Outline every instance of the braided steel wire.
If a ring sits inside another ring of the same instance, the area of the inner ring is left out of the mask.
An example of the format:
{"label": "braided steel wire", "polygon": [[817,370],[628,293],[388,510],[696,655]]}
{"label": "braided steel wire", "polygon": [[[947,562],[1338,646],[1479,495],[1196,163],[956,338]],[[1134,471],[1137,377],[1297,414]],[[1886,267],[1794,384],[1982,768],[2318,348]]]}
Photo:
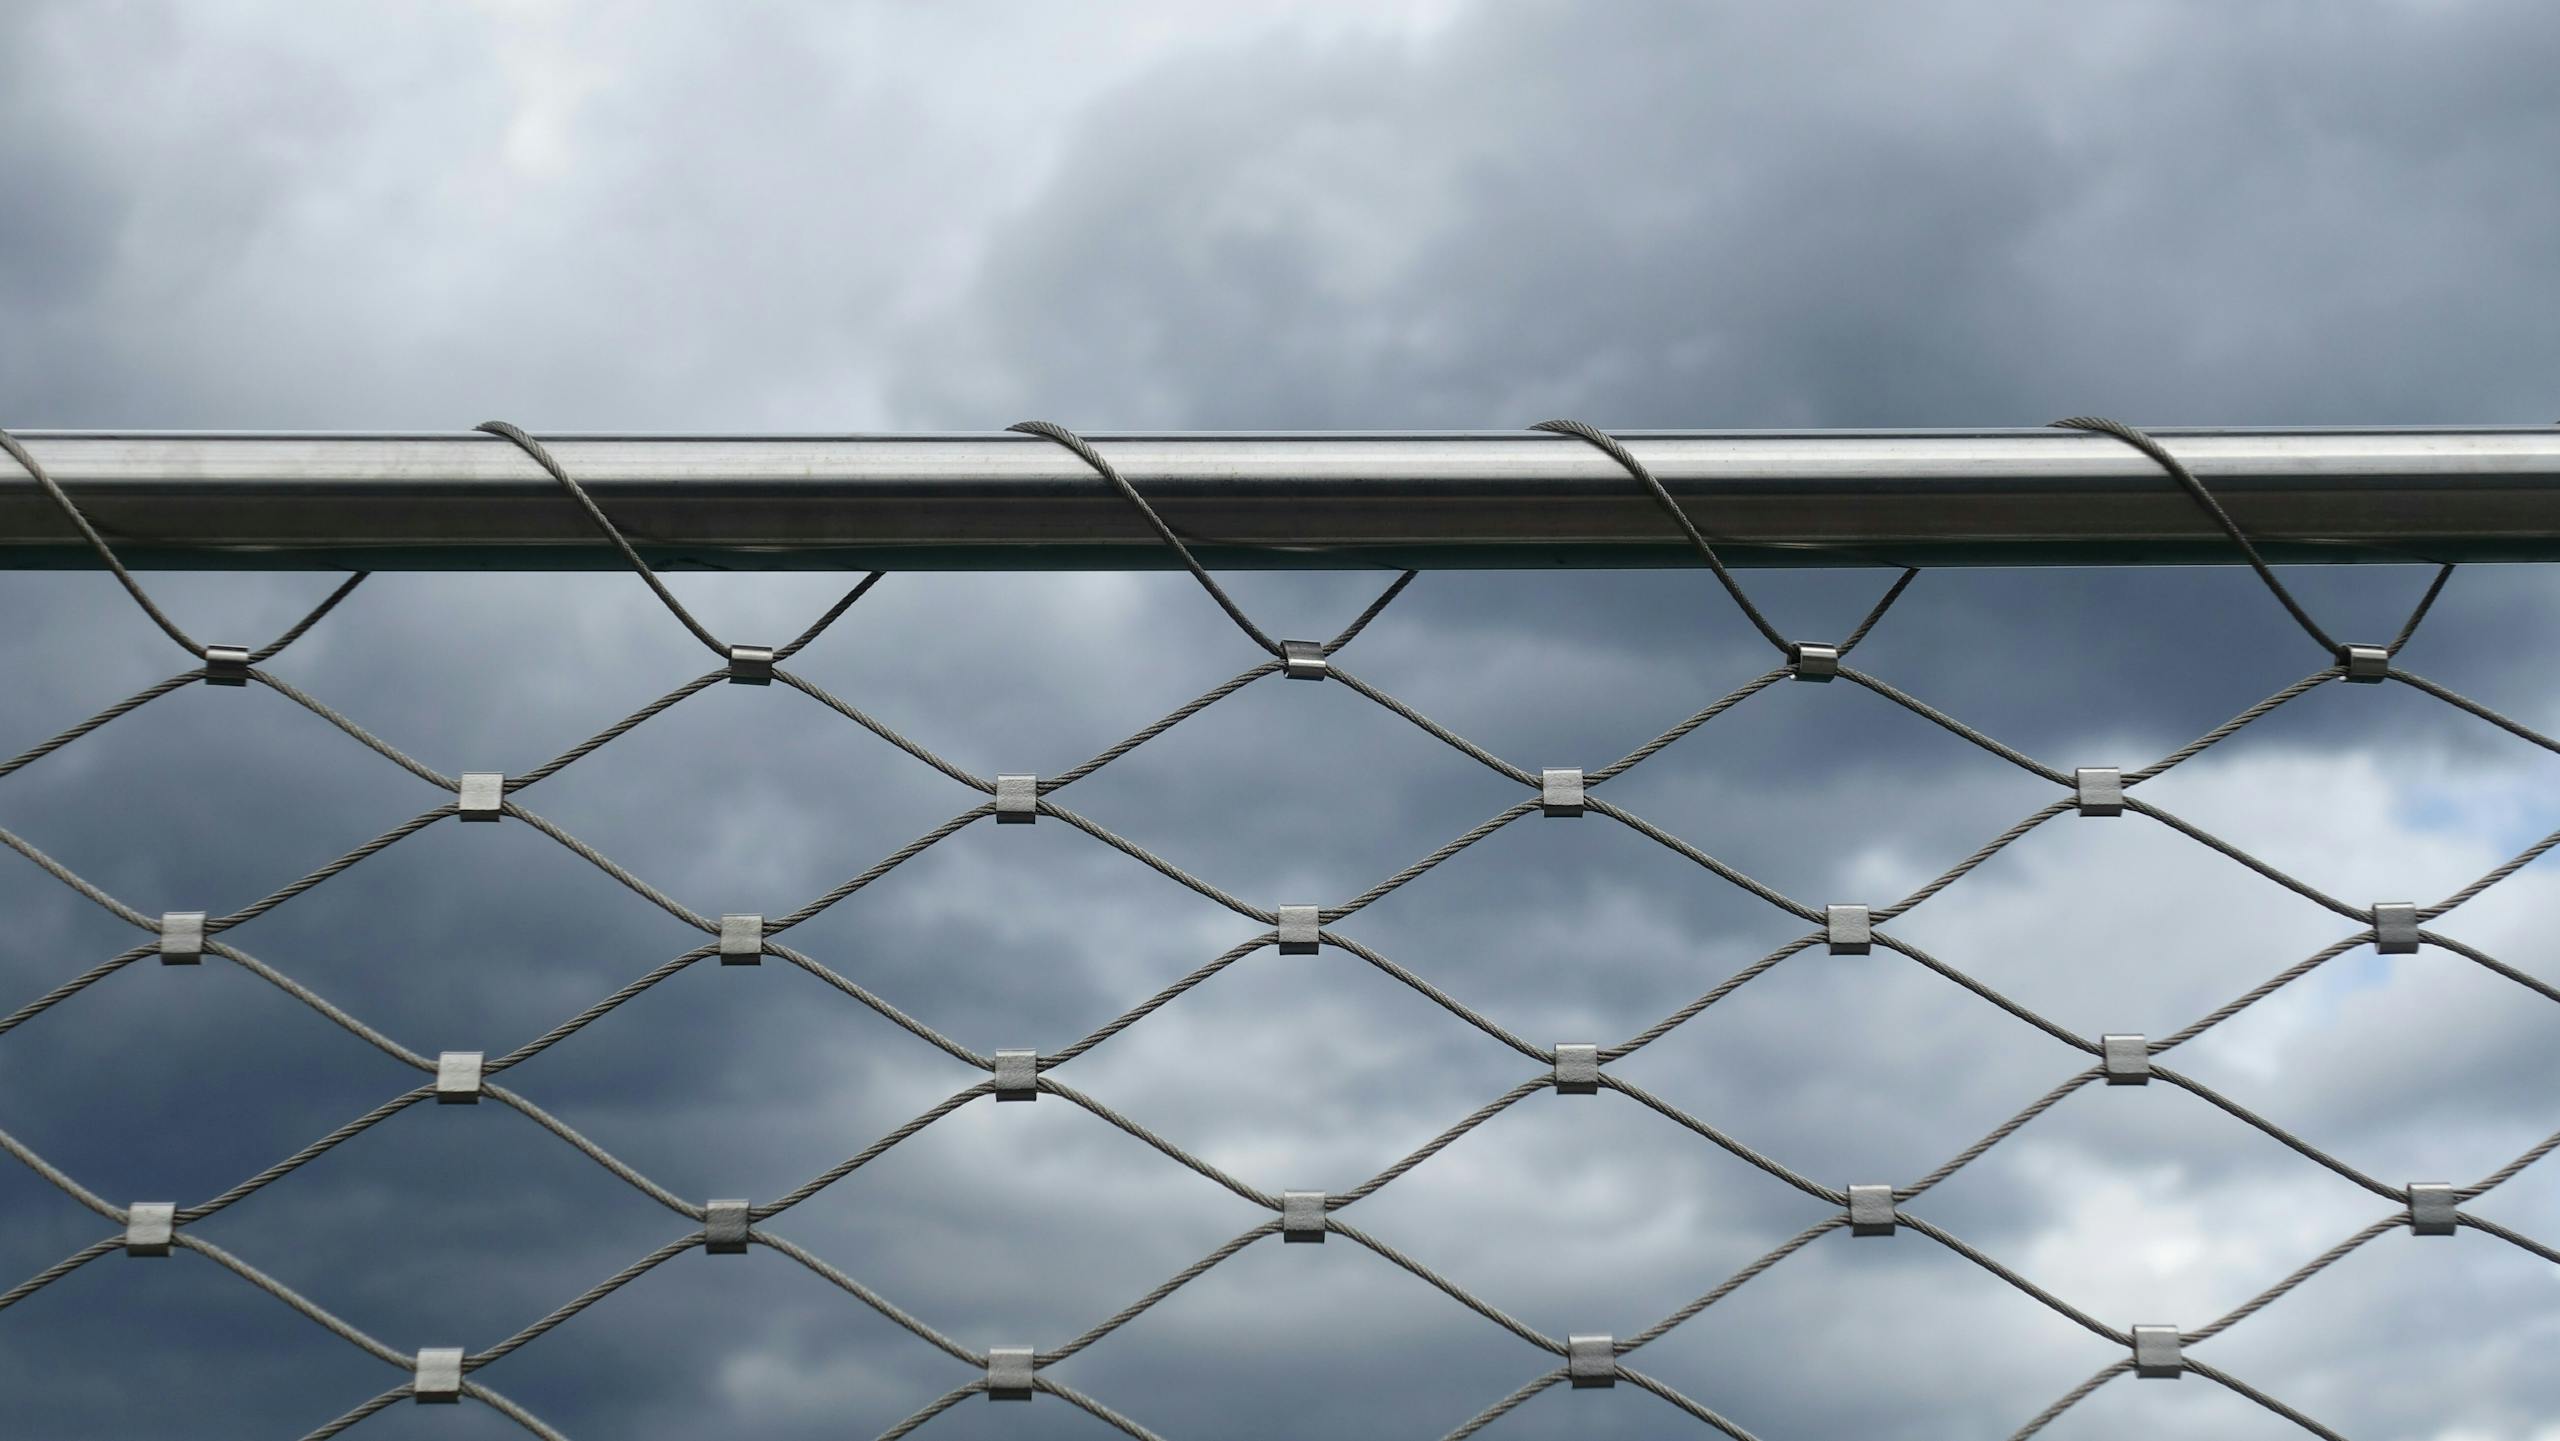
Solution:
{"label": "braided steel wire", "polygon": [[[743,1242],[786,1257],[962,1365],[988,1370],[888,1428],[884,1437],[908,1435],[974,1394],[995,1394],[993,1355],[967,1347],[850,1273],[772,1230],[768,1224],[959,1110],[1002,1094],[1004,1063],[908,1013],[779,937],[998,810],[1001,789],[779,665],[849,611],[881,578],[870,575],[774,656],[771,680],[858,725],[970,793],[954,817],[765,927],[759,946],[961,1063],[990,1073],[772,1200],[746,1208]],[[1273,1214],[1069,1339],[1031,1354],[1029,1391],[1053,1397],[1132,1437],[1154,1437],[1142,1423],[1041,1373],[1105,1340],[1186,1285],[1290,1225],[1284,1196],[1207,1160],[1061,1078],[1059,1070],[1260,950],[1285,945],[1283,914],[1230,894],[1054,799],[1071,785],[1287,667],[1262,660],[1081,764],[1036,782],[1034,808],[1268,930],[1230,948],[1076,1041],[1035,1058],[1031,1086]],[[1534,1062],[1531,1073],[1364,1182],[1323,1197],[1320,1230],[1362,1247],[1548,1358],[1572,1349],[1341,1216],[1530,1095],[1562,1085],[1568,1056],[1518,1035],[1337,926],[1538,809],[1542,776],[1468,740],[1333,660],[1413,582],[1404,573],[1334,639],[1314,646],[1329,680],[1532,793],[1340,904],[1316,907],[1316,942],[1357,958]],[[1770,971],[1826,941],[1828,912],[1779,891],[1628,809],[1589,794],[1583,805],[1776,909],[1815,925],[1623,1041],[1599,1046],[1588,1088],[1641,1106],[1834,1211],[1645,1329],[1611,1343],[1607,1373],[1717,1432],[1746,1441],[1763,1434],[1623,1361],[1853,1219],[1853,1195],[1606,1069],[1685,1025]],[[2387,1231],[2418,1224],[2414,1191],[2373,1177],[2158,1058],[2346,954],[2385,939],[2377,909],[2340,900],[2129,792],[2121,806],[2250,869],[2350,922],[2345,935],[2178,1031],[2144,1043],[2146,1076],[2182,1090],[2396,1207],[2212,1322],[2177,1335],[2182,1348],[2210,1341]],[[562,1433],[468,1375],[528,1346],[673,1257],[715,1242],[713,1207],[683,1198],[495,1078],[720,950],[707,942],[667,959],[511,1052],[487,1059],[476,1088],[676,1216],[680,1226],[654,1250],[510,1335],[461,1356],[459,1392],[543,1438]],[[443,794],[436,804],[235,912],[204,918],[203,952],[242,967],[402,1064],[435,1076],[439,1063],[220,936],[460,812],[456,780],[258,665],[311,629],[363,579],[356,576],[270,645],[253,652],[243,679],[270,688]],[[1870,941],[2103,1065],[2080,1069],[1917,1180],[1890,1188],[1892,1226],[1917,1234],[2110,1344],[2131,1349],[2137,1340],[1907,1206],[2109,1071],[2109,1048],[2050,1020],[1900,936],[1876,928]],[[175,1209],[171,1247],[218,1265],[374,1358],[406,1370],[417,1357],[361,1330],[243,1259],[187,1230],[438,1093],[423,1084],[398,1094],[216,1195]],[[528,807],[528,790],[735,673],[717,670],[689,681],[504,785],[502,811],[692,928],[718,938],[720,918],[695,910]],[[1665,489],[1614,439],[1575,422],[1541,426],[1594,444],[1649,484],[1753,623],[1790,657],[1582,780],[1596,788],[1790,677],[1811,680],[1802,651],[1779,636]],[[160,924],[1,826],[0,843],[154,940],[125,950],[0,1017],[1,1036],[156,950]],[[212,673],[209,655],[155,607],[84,519],[80,527],[140,605],[208,665],[146,689],[0,763],[0,778]],[[2330,644],[2335,660],[2149,765],[2120,773],[2126,790],[2158,778],[2324,685],[2352,678],[2346,653]],[[1842,664],[1836,674],[2067,793],[2077,781],[1883,679]],[[1277,658],[1284,646],[1253,624],[1110,463],[1069,431],[1028,421],[1018,428],[1072,448],[1137,506],[1249,638]],[[1877,924],[1896,922],[2019,840],[2076,807],[2069,793],[2036,809],[1901,899],[1869,909]],[[735,666],[736,655],[679,605],[573,477],[522,430],[490,424],[555,476],[688,630]],[[79,1204],[121,1226],[137,1219],[2,1130],[0,1148]],[[2316,1436],[2338,1434],[2289,1403],[2182,1350],[2176,1369],[2208,1379]],[[2560,742],[2392,663],[2382,676],[2559,754]],[[3,1311],[130,1242],[130,1232],[93,1242],[0,1294]],[[2552,1001],[2560,991],[2457,939],[2421,927],[2414,944],[2445,951]],[[2432,922],[2481,895],[2560,842],[2557,832],[2415,915]],[[1468,1437],[1579,1371],[1544,1369],[1446,1434]],[[2152,454],[2215,514],[2257,564],[2245,536],[2164,449],[2128,426],[2077,419]],[[2097,1372],[2013,1433],[2023,1439],[2137,1364],[2125,1358]],[[2474,1201],[2560,1147],[2558,1133],[2451,1195]],[[2560,1250],[2499,1223],[2455,1209],[2450,1220],[2558,1264]],[[308,1434],[337,1436],[416,1390],[412,1382],[359,1402]],[[1844,656],[1880,622],[1914,579],[1906,571],[1834,653]],[[2,446],[77,520],[71,500],[2,432]],[[2388,650],[2404,646],[2446,585],[2441,571]],[[2259,562],[2272,591],[2315,638],[2329,639]]]}

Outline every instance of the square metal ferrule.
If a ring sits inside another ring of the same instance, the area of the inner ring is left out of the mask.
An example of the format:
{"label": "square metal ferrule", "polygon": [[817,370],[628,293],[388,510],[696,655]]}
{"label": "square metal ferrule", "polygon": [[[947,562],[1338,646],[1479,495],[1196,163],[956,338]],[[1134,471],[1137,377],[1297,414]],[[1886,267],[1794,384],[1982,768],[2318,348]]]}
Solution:
{"label": "square metal ferrule", "polygon": [[1564,1094],[1595,1094],[1599,1088],[1600,1068],[1597,1045],[1589,1043],[1567,1043],[1557,1045],[1554,1067],[1554,1083],[1558,1092]]}
{"label": "square metal ferrule", "polygon": [[1283,1192],[1282,1233],[1285,1242],[1300,1243],[1322,1243],[1326,1234],[1326,1192],[1291,1190]]}
{"label": "square metal ferrule", "polygon": [[175,1205],[168,1202],[136,1202],[128,1207],[127,1227],[124,1244],[127,1256],[148,1257],[166,1257],[173,1243]]}
{"label": "square metal ferrule", "polygon": [[2124,791],[2121,770],[2114,768],[2082,768],[2075,771],[2076,801],[2079,814],[2083,816],[2104,817],[2121,816],[2124,808]]}
{"label": "square metal ferrule", "polygon": [[424,1348],[416,1354],[412,1393],[415,1401],[421,1403],[458,1403],[463,1382],[462,1360],[464,1353],[462,1348]]}
{"label": "square metal ferrule", "polygon": [[1321,940],[1319,907],[1312,905],[1284,905],[1276,908],[1278,950],[1285,955],[1312,955],[1318,952]]}
{"label": "square metal ferrule", "polygon": [[745,1199],[714,1199],[705,1204],[705,1250],[711,1254],[743,1254],[748,1250],[749,1204]]}
{"label": "square metal ferrule", "polygon": [[2373,908],[2377,949],[2380,954],[2415,954],[2420,946],[2419,919],[2414,902],[2376,903]]}
{"label": "square metal ferrule", "polygon": [[761,960],[765,923],[762,915],[732,913],[721,916],[718,949],[721,965],[759,965]]}
{"label": "square metal ferrule", "polygon": [[2181,1334],[2174,1325],[2136,1325],[2132,1329],[2135,1370],[2137,1377],[2160,1379],[2177,1379],[2184,1371],[2181,1349]]}
{"label": "square metal ferrule", "polygon": [[2415,1235],[2440,1236],[2455,1234],[2458,1228],[2457,1213],[2458,1198],[2451,1183],[2412,1183],[2409,1187],[2409,1214],[2412,1231]]}
{"label": "square metal ferrule", "polygon": [[1615,1345],[1613,1336],[1606,1334],[1571,1334],[1567,1341],[1568,1374],[1572,1388],[1581,1389],[1614,1387],[1616,1376]]}
{"label": "square metal ferrule", "polygon": [[504,776],[498,773],[464,773],[460,778],[457,795],[459,814],[463,821],[494,822],[501,818],[504,801]]}
{"label": "square metal ferrule", "polygon": [[994,1094],[998,1101],[1032,1101],[1037,1099],[1037,1051],[1029,1049],[1003,1049],[995,1052],[993,1071]]}
{"label": "square metal ferrule", "polygon": [[1576,769],[1547,769],[1542,772],[1540,801],[1543,815],[1553,818],[1582,817],[1585,806],[1585,781],[1583,771]]}
{"label": "square metal ferrule", "polygon": [[439,1104],[476,1104],[482,1094],[484,1053],[479,1051],[444,1051],[438,1055],[434,1085],[435,1098]]}
{"label": "square metal ferrule", "polygon": [[1891,1185],[1852,1185],[1847,1188],[1849,1197],[1848,1212],[1852,1235],[1860,1237],[1891,1236],[1895,1231],[1895,1197]]}
{"label": "square metal ferrule", "polygon": [[164,914],[160,919],[160,935],[158,953],[164,965],[194,965],[200,963],[204,948],[206,914],[202,912],[175,912]]}
{"label": "square metal ferrule", "polygon": [[1836,955],[1865,955],[1871,952],[1872,928],[1870,908],[1864,905],[1834,904],[1826,907],[1825,926],[1829,953]]}
{"label": "square metal ferrule", "polygon": [[2346,680],[2353,683],[2377,684],[2388,677],[2390,666],[2390,651],[2380,646],[2348,644],[2339,646],[2338,658]]}
{"label": "square metal ferrule", "polygon": [[1038,815],[1038,782],[1035,776],[1018,774],[997,776],[994,806],[997,822],[1005,824],[1028,824],[1036,822]]}
{"label": "square metal ferrule", "polygon": [[2152,1071],[2147,1040],[2142,1034],[2105,1034],[2101,1039],[2102,1067],[2107,1085],[2145,1085],[2151,1080]]}
{"label": "square metal ferrule", "polygon": [[992,1347],[990,1351],[985,1385],[987,1393],[992,1400],[1029,1401],[1034,1393],[1034,1353],[1031,1347]]}
{"label": "square metal ferrule", "polygon": [[733,684],[770,685],[774,676],[776,657],[773,648],[741,645],[734,645],[728,648],[728,681]]}

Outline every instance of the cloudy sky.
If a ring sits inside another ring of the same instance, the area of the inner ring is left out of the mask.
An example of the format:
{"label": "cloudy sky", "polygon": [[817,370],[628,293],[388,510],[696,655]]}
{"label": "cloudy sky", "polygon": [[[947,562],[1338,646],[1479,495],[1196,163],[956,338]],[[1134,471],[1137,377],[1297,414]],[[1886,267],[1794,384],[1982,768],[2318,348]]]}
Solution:
{"label": "cloudy sky", "polygon": [[[1611,427],[2024,425],[2091,410],[2154,424],[2537,422],[2560,416],[2558,13],[2516,3],[1019,6],[11,4],[0,14],[0,422],[16,427],[821,429],[1512,427],[1562,413]],[[1264,1216],[1072,1104],[968,1105],[769,1225],[969,1347],[1061,1344]],[[512,1110],[419,1106],[194,1229],[396,1348],[490,1345],[689,1227]],[[1622,1096],[1539,1092],[1341,1216],[1544,1332],[1638,1333],[1826,1211]],[[2110,1324],[2204,1325],[2390,1208],[2193,1096],[2163,1085],[2083,1089],[1910,1208]],[[1537,1069],[1353,955],[1250,955],[1058,1076],[1267,1189],[1347,1189]],[[417,1083],[408,1071],[239,967],[141,964],[0,1037],[0,1128],[110,1199],[200,1201]],[[776,1197],[978,1077],[793,967],[684,969],[505,1080],[678,1195]],[[1789,959],[1612,1070],[1829,1185],[1912,1181],[2088,1063],[1968,991],[1886,952]],[[2121,1352],[1924,1238],[1825,1236],[1632,1360],[1769,1441],[2001,1437]],[[2323,663],[2245,572],[2217,570],[1925,574],[1854,661],[2054,766],[2143,765]],[[511,1050],[701,939],[528,825],[437,823],[225,937],[415,1049]],[[1439,1437],[1553,1360],[1341,1237],[1320,1248],[1259,1242],[1050,1374],[1171,1438]],[[1186,577],[893,574],[794,667],[971,771],[1059,773],[1259,659]],[[792,934],[793,943],[973,1049],[1060,1048],[1259,929],[1066,825],[970,826]],[[142,911],[236,909],[438,803],[437,793],[273,691],[194,686],[0,780],[0,824]],[[1801,924],[1610,820],[1527,818],[1339,927],[1537,1044],[1628,1038],[1802,932]],[[2344,955],[2174,1054],[2177,1066],[2387,1183],[2486,1176],[2560,1126],[2560,1008],[2443,950],[2389,958]],[[791,689],[712,686],[525,795],[524,803],[699,911],[788,912],[975,803],[974,794]],[[1518,789],[1342,686],[1256,682],[1060,798],[1253,904],[1343,900],[1520,799]],[[773,1251],[678,1257],[477,1377],[574,1437],[865,1437],[972,1373]],[[2059,818],[1892,928],[2066,1028],[2167,1035],[2347,935],[2342,920],[2152,821]],[[2324,686],[2138,793],[2349,902],[2442,899],[2559,825],[2560,759],[2403,687]],[[437,769],[521,772],[701,672],[704,656],[631,576],[378,576],[270,668]],[[1344,666],[1521,766],[1604,765],[1769,667],[1769,651],[1702,573],[1427,574],[1342,656]],[[1901,896],[2057,793],[1856,686],[1777,686],[1666,749],[1603,794],[1809,904]],[[2361,1441],[2560,1438],[2560,1273],[2492,1236],[2384,1236],[2195,1353]],[[296,1437],[402,1378],[200,1256],[100,1260],[0,1315],[0,1388],[12,1437]],[[15,753],[186,665],[103,575],[0,573],[0,753]],[[2405,664],[2546,730],[2560,729],[2548,577],[2480,567],[2456,575]],[[0,855],[0,1011],[134,945],[138,933],[17,856]],[[2301,1433],[2217,1385],[2117,1380],[2045,1434],[2242,1441]],[[321,598],[330,575],[166,575],[149,584],[198,636],[257,644]],[[0,1286],[38,1272],[109,1228],[25,1167],[0,1163]],[[1683,1435],[1694,1423],[1625,1385],[1541,1395],[1482,1434],[1506,1439]],[[2554,980],[2549,860],[2446,916],[2437,929]],[[715,631],[780,640],[823,610],[849,577],[678,577]],[[1275,634],[1331,634],[1385,576],[1239,575],[1238,597]],[[2291,577],[2332,631],[2386,640],[2429,575],[2380,567]],[[1750,577],[1782,629],[1837,636],[1890,578],[1846,570]],[[1111,1434],[1053,1398],[959,1405],[921,1433],[944,1439]],[[520,1435],[489,1408],[396,1405],[359,1426],[367,1441]],[[2546,1162],[2471,1209],[2560,1241],[2560,1176]]]}

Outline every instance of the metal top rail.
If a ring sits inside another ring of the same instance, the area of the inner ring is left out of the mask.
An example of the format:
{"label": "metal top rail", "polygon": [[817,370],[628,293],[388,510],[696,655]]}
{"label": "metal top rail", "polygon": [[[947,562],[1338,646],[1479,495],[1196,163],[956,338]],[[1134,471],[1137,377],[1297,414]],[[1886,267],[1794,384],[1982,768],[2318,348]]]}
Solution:
{"label": "metal top rail", "polygon": [[[1071,453],[1034,435],[545,436],[545,442],[655,565],[678,569],[1155,569],[1175,563],[1132,507]],[[1628,432],[1623,436],[1736,566],[2144,564],[2232,563],[2240,557],[2207,516],[2150,459],[2106,435],[2044,429]],[[217,433],[16,431],[130,564],[167,568],[588,569],[623,564],[561,488],[512,444],[489,434]],[[1094,434],[1090,437],[1212,566],[1262,568],[1684,566],[1698,562],[1655,502],[1610,458],[1567,436],[1531,432]],[[2468,562],[2560,560],[2560,427],[2151,430],[2218,496],[2271,560],[2294,562]],[[96,559],[29,478],[0,466],[0,567],[92,566]]]}

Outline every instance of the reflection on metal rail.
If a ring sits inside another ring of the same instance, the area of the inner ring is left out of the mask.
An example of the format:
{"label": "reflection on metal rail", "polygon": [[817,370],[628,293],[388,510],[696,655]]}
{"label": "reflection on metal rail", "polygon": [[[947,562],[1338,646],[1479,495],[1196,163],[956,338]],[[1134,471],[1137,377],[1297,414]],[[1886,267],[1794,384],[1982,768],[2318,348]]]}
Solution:
{"label": "reflection on metal rail", "polygon": [[[1061,569],[1165,567],[1172,559],[1140,518],[1072,454],[1034,435],[997,434],[544,438],[654,564],[681,569]],[[1633,432],[1624,437],[1735,565],[2229,564],[2233,547],[2149,459],[2104,435],[2041,428],[1883,432]],[[165,567],[504,569],[613,568],[622,563],[547,475],[510,444],[489,434],[181,434],[16,431],[132,564]],[[1567,436],[1527,432],[1091,435],[1211,566],[1431,568],[1696,564],[1657,506],[1615,463]],[[2462,561],[2560,560],[2560,427],[2326,430],[2156,429],[2274,561]],[[23,475],[0,474],[0,567],[90,566],[96,560]]]}

